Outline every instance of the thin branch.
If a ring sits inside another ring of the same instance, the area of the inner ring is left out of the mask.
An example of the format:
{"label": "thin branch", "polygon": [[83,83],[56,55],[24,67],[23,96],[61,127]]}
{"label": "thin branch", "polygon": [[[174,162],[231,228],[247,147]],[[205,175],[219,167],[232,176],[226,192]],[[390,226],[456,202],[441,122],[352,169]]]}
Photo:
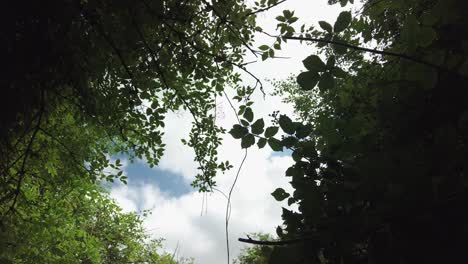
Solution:
{"label": "thin branch", "polygon": [[[249,150],[245,149],[245,153],[241,163],[237,171],[235,179],[230,189],[229,193],[227,197],[227,203],[225,215],[225,232],[226,238],[227,256],[228,264],[230,263],[230,258],[229,237],[229,230],[228,230],[231,211],[231,199],[233,190],[236,184],[241,170],[247,157],[248,151]],[[223,91],[225,96],[229,103],[238,121],[239,122],[241,121],[240,120],[236,110],[233,105],[226,93],[227,92]]]}
{"label": "thin branch", "polygon": [[324,43],[336,45],[346,47],[354,50],[372,53],[381,55],[397,57],[412,61],[418,63],[431,67],[435,68],[439,70],[442,68],[439,66],[423,60],[409,56],[409,55],[398,53],[373,49],[352,45],[348,43],[344,42],[338,42],[331,40],[316,38],[301,37],[291,36],[277,36],[285,39],[294,40],[307,41]]}

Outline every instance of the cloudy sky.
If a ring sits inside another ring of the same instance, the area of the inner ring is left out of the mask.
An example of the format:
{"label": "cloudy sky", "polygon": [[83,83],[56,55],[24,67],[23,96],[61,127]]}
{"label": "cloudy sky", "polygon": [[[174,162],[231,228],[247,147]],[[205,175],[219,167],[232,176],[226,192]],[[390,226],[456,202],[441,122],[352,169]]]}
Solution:
{"label": "cloudy sky", "polygon": [[[190,187],[190,183],[196,174],[196,165],[193,161],[193,151],[181,144],[180,139],[187,138],[191,123],[191,115],[184,113],[170,113],[166,119],[166,132],[164,140],[167,145],[167,150],[158,168],[150,169],[142,160],[131,164],[125,162],[125,170],[130,179],[128,185],[112,185],[111,194],[126,211],[137,211],[150,208],[152,213],[145,221],[145,227],[156,237],[165,238],[165,249],[172,253],[177,249],[177,257],[193,257],[196,264],[210,264],[227,263],[227,257],[225,237],[225,221],[226,199],[223,195],[217,192],[205,196]],[[271,152],[268,146],[261,150],[255,147],[249,149],[248,155],[233,193],[229,233],[231,260],[237,256],[244,245],[238,242],[236,238],[243,237],[248,233],[257,232],[274,233],[277,225],[281,224],[281,207],[288,205],[274,201],[270,193],[279,187],[290,190],[288,179],[284,175],[285,170],[292,164],[292,160],[286,153],[280,154]],[[259,17],[259,25],[269,32],[274,32],[276,23],[274,18],[285,9],[294,10],[301,22],[316,26],[318,21],[325,20],[333,24],[340,10],[339,5],[328,6],[325,0],[289,0]],[[303,69],[301,61],[314,52],[313,47],[290,42],[276,56],[291,57],[287,59],[276,59],[249,65],[249,70],[262,79],[283,79],[292,74],[296,75]],[[225,193],[228,193],[244,153],[240,146],[240,142],[226,134],[220,152],[221,160],[228,160],[235,166],[229,172],[217,178],[218,188]],[[292,114],[292,107],[282,103],[280,98],[268,96],[264,99],[258,91],[253,98],[255,119],[263,117],[268,126],[269,119],[268,114],[278,110],[283,113]],[[225,100],[218,105],[218,124],[229,130],[236,121],[235,115]],[[271,40],[259,35],[255,46],[263,44],[272,44]],[[267,94],[274,90],[266,80],[264,84]],[[251,83],[247,75],[244,82]],[[253,59],[249,56],[247,62]]]}

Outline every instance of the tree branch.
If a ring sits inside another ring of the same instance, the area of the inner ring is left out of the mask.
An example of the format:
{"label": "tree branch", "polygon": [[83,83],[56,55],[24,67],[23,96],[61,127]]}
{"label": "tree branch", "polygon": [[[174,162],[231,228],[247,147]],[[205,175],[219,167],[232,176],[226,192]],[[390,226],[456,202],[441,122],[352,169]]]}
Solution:
{"label": "tree branch", "polygon": [[307,41],[324,43],[336,45],[346,47],[354,50],[366,52],[388,56],[397,57],[412,61],[418,63],[434,68],[439,70],[443,69],[439,66],[426,61],[416,58],[410,56],[405,54],[398,53],[373,49],[352,45],[348,43],[344,42],[338,42],[331,40],[316,38],[299,37],[293,36],[278,36],[284,39],[294,40]]}
{"label": "tree branch", "polygon": [[308,239],[294,239],[290,240],[274,241],[264,241],[256,240],[249,238],[248,239],[244,238],[239,238],[238,241],[245,243],[253,244],[257,245],[270,246],[281,246],[295,244],[296,244],[304,241]]}

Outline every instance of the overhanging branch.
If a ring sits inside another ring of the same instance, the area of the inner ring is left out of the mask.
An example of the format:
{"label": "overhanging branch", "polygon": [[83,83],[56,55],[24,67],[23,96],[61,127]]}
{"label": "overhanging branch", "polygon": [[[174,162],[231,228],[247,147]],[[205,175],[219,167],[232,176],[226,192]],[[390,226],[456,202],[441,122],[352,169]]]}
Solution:
{"label": "overhanging branch", "polygon": [[354,50],[361,51],[376,54],[401,58],[418,63],[440,70],[443,69],[439,66],[426,61],[404,54],[393,52],[367,48],[362,47],[353,45],[345,42],[339,42],[331,40],[319,38],[298,37],[294,36],[279,36],[284,39],[295,40],[315,42],[331,44],[346,47]]}

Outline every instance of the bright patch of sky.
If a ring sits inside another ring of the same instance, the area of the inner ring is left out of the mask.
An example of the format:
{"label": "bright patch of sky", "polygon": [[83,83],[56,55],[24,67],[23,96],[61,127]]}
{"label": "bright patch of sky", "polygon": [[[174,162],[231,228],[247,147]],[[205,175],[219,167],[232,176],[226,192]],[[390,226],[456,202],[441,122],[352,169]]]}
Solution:
{"label": "bright patch of sky", "polygon": [[[111,194],[126,211],[138,211],[142,209],[151,209],[152,213],[144,222],[146,228],[156,237],[166,238],[165,248],[171,253],[177,249],[176,255],[182,257],[194,257],[195,263],[204,264],[227,263],[225,227],[226,198],[218,192],[204,195],[191,188],[190,183],[196,174],[196,165],[193,161],[193,151],[181,144],[180,139],[187,138],[191,125],[191,116],[186,113],[171,113],[166,118],[166,132],[164,140],[168,147],[158,168],[152,170],[142,162],[127,164],[124,169],[129,177],[128,185],[117,184],[112,186]],[[269,194],[279,187],[292,191],[284,172],[293,163],[289,152],[274,153],[267,147],[260,150],[253,146],[249,151],[247,159],[233,193],[229,232],[231,259],[235,258],[245,245],[236,240],[251,232],[262,232],[274,234],[276,226],[281,224],[281,207],[288,207],[285,202],[279,203]],[[341,10],[338,5],[332,6],[327,5],[326,0],[290,0],[259,16],[258,23],[268,32],[275,33],[276,22],[275,18],[285,9],[293,10],[303,23],[316,26],[321,19],[333,23]],[[262,80],[271,79],[284,79],[291,74],[297,75],[304,69],[301,61],[309,55],[314,53],[314,47],[290,41],[275,55],[287,57],[290,59],[273,59],[249,65],[249,70]],[[225,174],[217,177],[218,189],[227,194],[235,178],[235,173],[243,157],[244,152],[240,147],[240,142],[227,134],[223,138],[223,145],[219,151],[221,160],[229,160],[235,167]],[[292,106],[282,103],[281,98],[269,96],[264,97],[258,91],[252,99],[255,103],[252,107],[257,118],[263,117],[268,126],[268,115],[277,110],[291,116],[293,111]],[[218,124],[229,130],[236,121],[235,115],[225,99],[218,104]],[[254,46],[273,44],[273,40],[263,35],[258,35]],[[267,95],[273,91],[272,85],[265,81],[264,86]],[[246,62],[255,59],[252,55],[247,55]],[[247,83],[252,83],[248,76],[244,76]]]}

